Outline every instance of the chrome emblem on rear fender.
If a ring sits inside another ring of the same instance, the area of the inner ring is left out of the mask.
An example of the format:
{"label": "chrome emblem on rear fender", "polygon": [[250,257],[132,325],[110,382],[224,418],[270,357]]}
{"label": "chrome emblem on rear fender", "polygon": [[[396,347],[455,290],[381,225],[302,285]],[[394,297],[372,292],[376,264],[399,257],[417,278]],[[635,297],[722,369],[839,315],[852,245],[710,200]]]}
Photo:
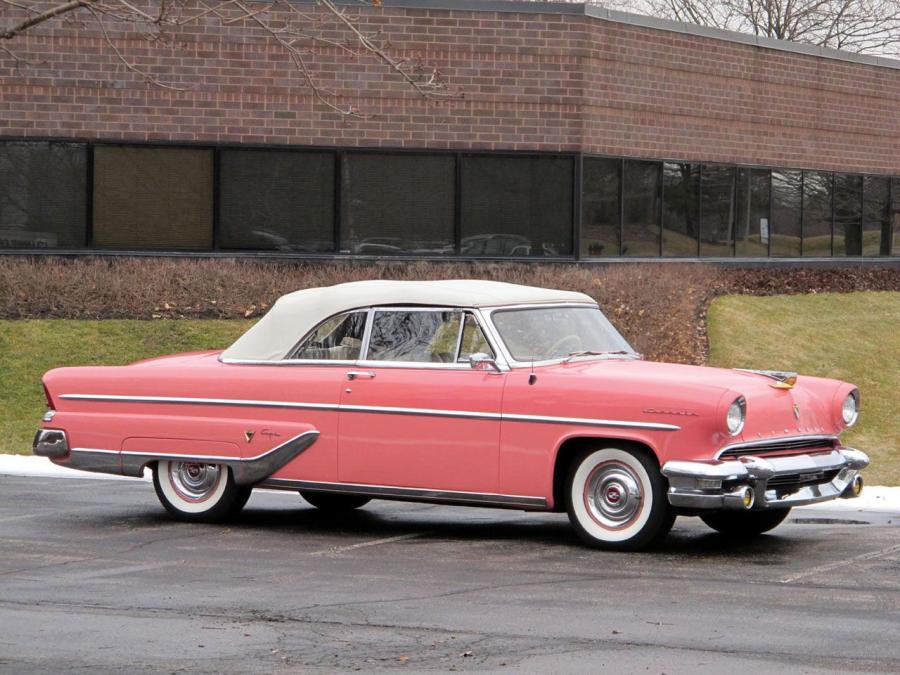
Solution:
{"label": "chrome emblem on rear fender", "polygon": [[246,440],[249,444],[251,442],[255,434],[255,432],[251,430],[247,430],[244,434]]}

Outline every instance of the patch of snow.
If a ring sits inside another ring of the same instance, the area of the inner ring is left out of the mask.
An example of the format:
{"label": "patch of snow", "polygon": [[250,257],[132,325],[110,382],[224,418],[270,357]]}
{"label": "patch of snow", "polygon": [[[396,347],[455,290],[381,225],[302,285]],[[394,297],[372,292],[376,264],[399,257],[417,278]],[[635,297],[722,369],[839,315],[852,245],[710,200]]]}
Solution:
{"label": "patch of snow", "polygon": [[144,478],[138,478],[82,471],[58,465],[43,457],[16,455],[0,455],[0,476],[45,477],[94,479],[113,480],[150,480],[151,475],[149,471],[145,471]]}

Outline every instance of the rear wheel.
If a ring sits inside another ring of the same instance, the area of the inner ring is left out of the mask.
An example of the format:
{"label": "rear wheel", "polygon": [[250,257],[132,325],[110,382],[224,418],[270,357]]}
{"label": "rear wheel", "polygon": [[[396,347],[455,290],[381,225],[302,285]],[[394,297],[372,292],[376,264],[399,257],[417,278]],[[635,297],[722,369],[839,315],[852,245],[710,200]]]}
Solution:
{"label": "rear wheel", "polygon": [[330,512],[342,512],[349,511],[361,507],[369,502],[371,498],[363,496],[309,491],[300,491],[301,497],[315,507],[323,511]]}
{"label": "rear wheel", "polygon": [[609,447],[584,452],[576,458],[569,470],[566,493],[568,518],[583,541],[593,547],[618,550],[637,550],[649,547],[661,540],[671,528],[676,516],[667,499],[667,484],[655,459],[645,452]]}
{"label": "rear wheel", "polygon": [[786,519],[791,510],[790,508],[755,511],[721,511],[711,512],[700,516],[701,520],[711,528],[725,535],[733,537],[753,537],[774,529]]}
{"label": "rear wheel", "polygon": [[220,522],[234,516],[243,508],[251,494],[251,487],[236,485],[230,469],[225,465],[194,462],[170,461],[161,460],[154,466],[153,477],[154,487],[159,500],[169,513],[181,520],[196,522]]}

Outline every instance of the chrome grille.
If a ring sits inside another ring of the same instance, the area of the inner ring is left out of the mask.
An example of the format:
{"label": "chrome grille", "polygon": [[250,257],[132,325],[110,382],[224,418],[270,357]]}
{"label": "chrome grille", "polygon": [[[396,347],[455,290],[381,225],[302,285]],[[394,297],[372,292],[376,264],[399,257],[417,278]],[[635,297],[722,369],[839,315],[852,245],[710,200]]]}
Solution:
{"label": "chrome grille", "polygon": [[804,486],[817,485],[832,482],[841,470],[837,469],[830,470],[813,471],[802,473],[779,475],[774,476],[767,481],[767,489],[775,490],[781,493],[787,493],[795,491]]}
{"label": "chrome grille", "polygon": [[749,455],[762,457],[769,456],[786,456],[798,454],[806,454],[812,452],[825,452],[833,450],[837,443],[835,439],[818,437],[811,437],[807,438],[774,439],[770,442],[739,445],[726,449],[720,454],[719,459],[730,459]]}

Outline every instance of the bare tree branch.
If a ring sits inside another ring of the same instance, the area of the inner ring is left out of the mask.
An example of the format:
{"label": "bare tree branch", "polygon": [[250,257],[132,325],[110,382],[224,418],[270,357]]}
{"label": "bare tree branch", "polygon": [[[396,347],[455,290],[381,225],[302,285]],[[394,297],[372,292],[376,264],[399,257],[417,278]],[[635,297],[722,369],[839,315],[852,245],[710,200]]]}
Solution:
{"label": "bare tree branch", "polygon": [[[319,11],[302,11],[288,0],[275,0],[257,5],[241,0],[65,0],[0,0],[0,41],[10,41],[52,21],[65,21],[75,30],[87,30],[92,23],[97,28],[104,42],[126,69],[152,85],[177,90],[185,88],[162,80],[129,56],[109,29],[139,31],[147,41],[176,44],[169,38],[188,26],[212,22],[222,27],[247,26],[248,30],[262,34],[284,51],[317,101],[343,117],[364,117],[353,104],[343,101],[345,97],[326,88],[309,65],[323,53],[319,49],[333,49],[351,58],[370,57],[397,75],[425,100],[437,100],[455,96],[446,86],[436,68],[425,66],[420,59],[395,54],[391,46],[378,31],[366,31],[358,17],[351,17],[345,8],[337,6],[333,0],[314,0]],[[4,45],[0,47],[19,64],[28,63]],[[367,4],[380,5],[380,0],[367,0]],[[4,19],[10,19],[8,28],[3,28]],[[336,32],[345,34],[346,38],[334,37]]]}

